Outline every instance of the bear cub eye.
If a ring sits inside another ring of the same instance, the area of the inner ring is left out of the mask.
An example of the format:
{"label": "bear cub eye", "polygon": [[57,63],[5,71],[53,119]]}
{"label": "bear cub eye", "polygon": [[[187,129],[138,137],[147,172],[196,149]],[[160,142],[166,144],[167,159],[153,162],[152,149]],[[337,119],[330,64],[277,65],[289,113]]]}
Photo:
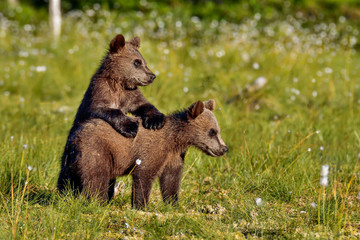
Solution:
{"label": "bear cub eye", "polygon": [[217,131],[213,129],[210,129],[209,134],[210,137],[213,137],[217,135]]}
{"label": "bear cub eye", "polygon": [[142,65],[142,61],[140,59],[136,59],[135,61],[134,59],[134,66],[136,67],[140,67]]}

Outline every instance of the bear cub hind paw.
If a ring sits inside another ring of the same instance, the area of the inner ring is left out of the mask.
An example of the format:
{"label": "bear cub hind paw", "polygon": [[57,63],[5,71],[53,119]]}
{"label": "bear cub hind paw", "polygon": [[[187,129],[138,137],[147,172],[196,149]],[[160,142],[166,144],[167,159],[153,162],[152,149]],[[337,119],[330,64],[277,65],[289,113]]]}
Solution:
{"label": "bear cub hind paw", "polygon": [[160,129],[164,126],[165,122],[165,115],[159,112],[152,112],[144,116],[142,123],[144,128],[149,129],[157,130]]}

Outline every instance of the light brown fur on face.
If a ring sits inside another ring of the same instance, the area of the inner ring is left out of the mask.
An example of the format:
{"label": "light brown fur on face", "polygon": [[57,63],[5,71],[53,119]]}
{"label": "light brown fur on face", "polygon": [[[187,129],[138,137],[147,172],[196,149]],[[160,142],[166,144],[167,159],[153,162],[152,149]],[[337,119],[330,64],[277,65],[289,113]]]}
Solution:
{"label": "light brown fur on face", "polygon": [[124,46],[116,51],[115,53],[109,55],[109,60],[115,65],[113,69],[113,75],[118,79],[117,81],[121,84],[127,89],[133,89],[139,86],[146,86],[150,84],[155,80],[154,75],[151,70],[147,67],[147,63],[138,50],[140,46],[140,38],[133,38],[130,42],[126,42]]}
{"label": "light brown fur on face", "polygon": [[[159,176],[161,190],[164,202],[177,203],[185,154],[189,146],[194,146],[211,156],[221,156],[228,150],[220,135],[220,130],[213,112],[215,103],[212,99],[205,103],[198,101],[185,111],[167,116],[165,125],[161,130],[151,131],[140,127],[137,136],[133,139],[123,137],[116,132],[104,121],[96,119],[86,122],[78,132],[72,142],[77,152],[76,161],[70,165],[72,179],[78,183],[75,187],[88,195],[100,194],[98,196],[105,201],[111,199],[113,192],[113,187],[116,177],[131,173],[133,177],[133,187],[132,204],[138,208],[144,207],[148,201],[153,182]],[[136,159],[141,159],[141,165],[135,165]]]}

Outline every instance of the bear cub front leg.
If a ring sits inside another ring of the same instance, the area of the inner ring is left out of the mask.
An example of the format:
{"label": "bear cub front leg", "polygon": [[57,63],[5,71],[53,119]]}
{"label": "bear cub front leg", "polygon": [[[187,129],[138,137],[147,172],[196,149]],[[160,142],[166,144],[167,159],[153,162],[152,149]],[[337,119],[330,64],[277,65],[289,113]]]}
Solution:
{"label": "bear cub front leg", "polygon": [[98,118],[102,119],[108,123],[118,132],[122,135],[127,138],[135,137],[138,131],[138,122],[130,117],[124,114],[121,110],[117,109],[103,108],[98,108],[93,110],[91,114],[91,118]]}
{"label": "bear cub front leg", "polygon": [[144,127],[148,129],[152,129],[156,130],[160,129],[164,126],[165,122],[165,115],[157,111],[152,111],[150,112],[142,118],[142,122]]}
{"label": "bear cub front leg", "polygon": [[171,204],[176,206],[178,203],[180,186],[181,184],[181,179],[183,170],[185,153],[182,153],[181,155],[174,158],[169,161],[170,162],[163,170],[163,171],[159,177],[160,183],[160,187],[162,196],[165,203]]}
{"label": "bear cub front leg", "polygon": [[144,128],[149,129],[157,130],[160,129],[164,126],[165,122],[165,115],[158,111],[153,105],[149,104],[145,104],[137,109],[134,113],[136,115],[140,117],[141,117],[143,126]]}
{"label": "bear cub front leg", "polygon": [[127,116],[123,116],[116,122],[116,126],[113,126],[120,134],[128,138],[134,138],[136,135],[138,131],[138,122]]}

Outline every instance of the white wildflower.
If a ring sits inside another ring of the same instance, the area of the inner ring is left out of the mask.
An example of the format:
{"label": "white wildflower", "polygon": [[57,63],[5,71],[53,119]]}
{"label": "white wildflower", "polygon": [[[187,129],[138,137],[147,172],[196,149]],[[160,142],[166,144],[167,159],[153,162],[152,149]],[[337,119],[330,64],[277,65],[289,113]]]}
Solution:
{"label": "white wildflower", "polygon": [[325,187],[328,186],[329,180],[328,182],[329,169],[329,165],[323,165],[321,169],[321,171],[320,176],[321,174],[320,181],[320,185]]}
{"label": "white wildflower", "polygon": [[95,15],[95,11],[93,9],[90,9],[86,10],[86,14],[90,17],[93,17]]}
{"label": "white wildflower", "polygon": [[320,150],[323,151],[324,149],[324,147],[322,146],[320,146]]}
{"label": "white wildflower", "polygon": [[188,87],[184,87],[183,90],[186,94],[189,90],[189,88]]}
{"label": "white wildflower", "polygon": [[267,79],[265,77],[261,76],[257,78],[250,84],[252,85],[248,86],[247,87],[247,92],[251,93],[257,91],[261,89],[266,85],[267,81]]}
{"label": "white wildflower", "polygon": [[346,19],[344,16],[340,16],[339,18],[339,22],[342,23],[343,23],[347,20]]}
{"label": "white wildflower", "polygon": [[329,165],[323,165],[321,169],[321,176],[324,177],[326,176],[327,177],[329,173]]}
{"label": "white wildflower", "polygon": [[24,144],[23,147],[24,150],[28,148],[28,145],[26,144]]}
{"label": "white wildflower", "polygon": [[141,159],[137,159],[136,161],[136,165],[140,165],[142,161]]}
{"label": "white wildflower", "polygon": [[357,43],[357,38],[355,37],[351,37],[350,40],[350,45],[353,46]]}
{"label": "white wildflower", "polygon": [[300,95],[300,90],[293,88],[291,88],[290,91],[295,94],[298,95]]}
{"label": "white wildflower", "polygon": [[325,73],[327,74],[331,74],[333,72],[332,68],[328,67],[327,66],[324,70]]}
{"label": "white wildflower", "polygon": [[27,58],[29,55],[30,54],[26,51],[20,51],[19,54],[20,58],[21,57]]}
{"label": "white wildflower", "polygon": [[93,9],[97,11],[98,10],[102,7],[101,6],[99,3],[95,3],[93,6]]}
{"label": "white wildflower", "polygon": [[328,178],[326,177],[321,177],[320,180],[320,185],[325,187],[328,186]]}
{"label": "white wildflower", "polygon": [[241,55],[243,61],[245,62],[249,62],[250,58],[249,54],[245,52],[244,51]]}
{"label": "white wildflower", "polygon": [[25,24],[24,26],[24,30],[28,32],[32,31],[33,30],[33,26],[29,24]]}
{"label": "white wildflower", "polygon": [[35,169],[33,167],[29,165],[27,168],[30,172],[31,171]]}
{"label": "white wildflower", "polygon": [[307,151],[310,152],[311,152],[311,148],[308,148]]}
{"label": "white wildflower", "polygon": [[304,211],[300,211],[300,214],[306,214],[308,212]]}
{"label": "white wildflower", "polygon": [[11,136],[10,139],[11,142],[13,142],[14,138],[14,136]]}
{"label": "white wildflower", "polygon": [[263,204],[263,203],[261,198],[257,198],[256,197],[255,202],[257,206],[262,206]]}
{"label": "white wildflower", "polygon": [[310,205],[311,207],[316,209],[317,208],[317,204],[315,202],[311,202]]}
{"label": "white wildflower", "polygon": [[216,56],[219,58],[223,57],[225,55],[225,51],[223,50],[224,49],[220,50],[216,52]]}
{"label": "white wildflower", "polygon": [[45,66],[37,66],[33,69],[37,72],[45,72],[47,69],[47,67]]}
{"label": "white wildflower", "polygon": [[261,76],[259,77],[255,80],[253,84],[256,88],[256,89],[260,89],[264,87],[266,85],[267,81],[267,79],[265,77]]}
{"label": "white wildflower", "polygon": [[256,62],[254,62],[252,66],[255,70],[259,69],[260,65]]}
{"label": "white wildflower", "polygon": [[261,18],[261,14],[260,13],[256,13],[254,16],[255,20],[259,21]]}

